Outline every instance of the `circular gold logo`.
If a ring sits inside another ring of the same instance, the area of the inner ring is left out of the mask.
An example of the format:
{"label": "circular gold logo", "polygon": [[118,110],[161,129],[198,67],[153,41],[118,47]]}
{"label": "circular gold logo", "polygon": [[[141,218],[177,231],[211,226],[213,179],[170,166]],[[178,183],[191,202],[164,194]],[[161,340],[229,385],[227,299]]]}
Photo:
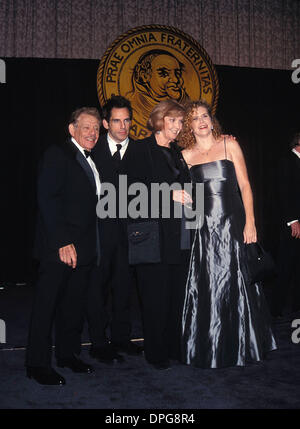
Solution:
{"label": "circular gold logo", "polygon": [[100,62],[97,74],[97,88],[99,100],[102,106],[112,95],[122,95],[131,101],[134,114],[130,134],[132,138],[143,138],[150,134],[145,125],[153,108],[160,101],[171,98],[183,103],[189,100],[205,99],[212,107],[215,112],[218,96],[218,78],[214,67],[207,53],[192,37],[173,27],[152,25],[134,28],[117,38],[107,50]]}

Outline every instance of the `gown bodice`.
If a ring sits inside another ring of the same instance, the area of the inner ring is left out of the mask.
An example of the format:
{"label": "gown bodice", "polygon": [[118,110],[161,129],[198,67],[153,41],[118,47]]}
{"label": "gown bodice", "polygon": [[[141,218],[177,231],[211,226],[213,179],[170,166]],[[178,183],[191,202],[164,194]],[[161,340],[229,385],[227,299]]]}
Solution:
{"label": "gown bodice", "polygon": [[191,177],[193,182],[200,182],[204,183],[205,187],[205,193],[210,194],[221,192],[224,190],[230,190],[234,192],[238,191],[237,181],[233,162],[227,159],[219,160],[201,164],[198,164],[191,166],[190,171]]}
{"label": "gown bodice", "polygon": [[214,161],[202,164],[198,164],[191,167],[190,170],[191,179],[193,183],[204,183],[204,211],[205,215],[219,214],[220,215],[228,214],[238,209],[243,213],[243,208],[240,196],[239,189],[233,162],[227,159],[221,159],[223,160]]}

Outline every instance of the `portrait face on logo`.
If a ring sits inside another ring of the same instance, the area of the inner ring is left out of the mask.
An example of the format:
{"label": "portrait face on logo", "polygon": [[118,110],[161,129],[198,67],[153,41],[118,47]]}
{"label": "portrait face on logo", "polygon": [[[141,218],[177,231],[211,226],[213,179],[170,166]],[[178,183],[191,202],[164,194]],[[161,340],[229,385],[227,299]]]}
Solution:
{"label": "portrait face on logo", "polygon": [[218,96],[218,83],[216,71],[206,51],[191,36],[173,27],[150,25],[146,25],[131,29],[116,39],[103,55],[98,68],[97,79],[97,87],[99,100],[102,107],[112,95],[121,95],[130,101],[133,112],[130,129],[130,136],[135,139],[147,137],[150,133],[147,127],[147,122],[152,111],[159,102],[172,99],[183,105],[188,101],[203,99],[215,110]]}
{"label": "portrait face on logo", "polygon": [[183,77],[184,65],[172,54],[167,51],[158,49],[149,51],[140,57],[134,68],[132,76],[132,90],[127,94],[133,96],[139,93],[149,97],[157,102],[170,98],[174,99],[179,102],[189,99],[184,87],[184,81]]}

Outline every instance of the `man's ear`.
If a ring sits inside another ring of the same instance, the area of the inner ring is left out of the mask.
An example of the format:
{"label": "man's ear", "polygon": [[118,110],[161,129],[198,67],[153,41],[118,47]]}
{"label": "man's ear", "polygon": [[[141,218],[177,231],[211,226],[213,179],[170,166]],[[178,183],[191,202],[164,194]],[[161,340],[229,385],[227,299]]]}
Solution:
{"label": "man's ear", "polygon": [[104,128],[108,130],[109,129],[109,125],[106,119],[103,119],[102,125],[103,123]]}
{"label": "man's ear", "polygon": [[74,135],[75,129],[74,124],[70,123],[72,124],[69,124],[69,127],[68,127],[70,135],[73,137],[74,137]]}

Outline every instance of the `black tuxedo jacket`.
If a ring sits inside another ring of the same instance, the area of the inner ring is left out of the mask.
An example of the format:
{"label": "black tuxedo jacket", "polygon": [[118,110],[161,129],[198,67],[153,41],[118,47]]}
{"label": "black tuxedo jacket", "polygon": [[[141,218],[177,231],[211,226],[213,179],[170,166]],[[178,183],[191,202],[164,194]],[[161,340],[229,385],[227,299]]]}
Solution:
{"label": "black tuxedo jacket", "polygon": [[281,217],[281,221],[286,228],[286,223],[293,220],[297,220],[300,221],[300,158],[296,155],[291,150],[283,160],[282,160],[280,169],[279,178],[280,204]]}
{"label": "black tuxedo jacket", "polygon": [[127,148],[123,157],[120,163],[120,166],[118,170],[116,169],[114,161],[112,157],[107,139],[107,134],[105,134],[100,136],[98,141],[96,145],[92,151],[92,155],[93,159],[97,166],[100,176],[101,182],[106,182],[114,184],[116,186],[118,186],[118,179],[119,175],[126,175],[130,170],[135,163],[135,153],[137,145],[137,142],[131,139],[129,141]]}
{"label": "black tuxedo jacket", "polygon": [[110,183],[114,185],[116,190],[117,204],[117,214],[116,218],[108,217],[104,219],[100,219],[100,241],[104,251],[107,246],[111,245],[113,246],[117,242],[127,247],[127,218],[119,219],[118,212],[119,207],[118,203],[119,183],[119,175],[127,175],[134,167],[136,163],[136,154],[137,144],[134,140],[130,139],[124,155],[117,171],[114,161],[112,157],[107,139],[107,134],[105,134],[100,136],[98,141],[92,152],[92,157],[96,165],[100,175],[101,183]]}
{"label": "black tuxedo jacket", "polygon": [[35,255],[38,259],[47,259],[59,260],[58,252],[59,248],[73,243],[77,253],[77,265],[85,265],[90,263],[96,258],[96,224],[97,220],[96,211],[97,198],[96,193],[96,185],[92,171],[86,159],[72,142],[68,140],[63,145],[52,145],[45,152],[39,164],[37,191],[38,215],[36,232]]}

